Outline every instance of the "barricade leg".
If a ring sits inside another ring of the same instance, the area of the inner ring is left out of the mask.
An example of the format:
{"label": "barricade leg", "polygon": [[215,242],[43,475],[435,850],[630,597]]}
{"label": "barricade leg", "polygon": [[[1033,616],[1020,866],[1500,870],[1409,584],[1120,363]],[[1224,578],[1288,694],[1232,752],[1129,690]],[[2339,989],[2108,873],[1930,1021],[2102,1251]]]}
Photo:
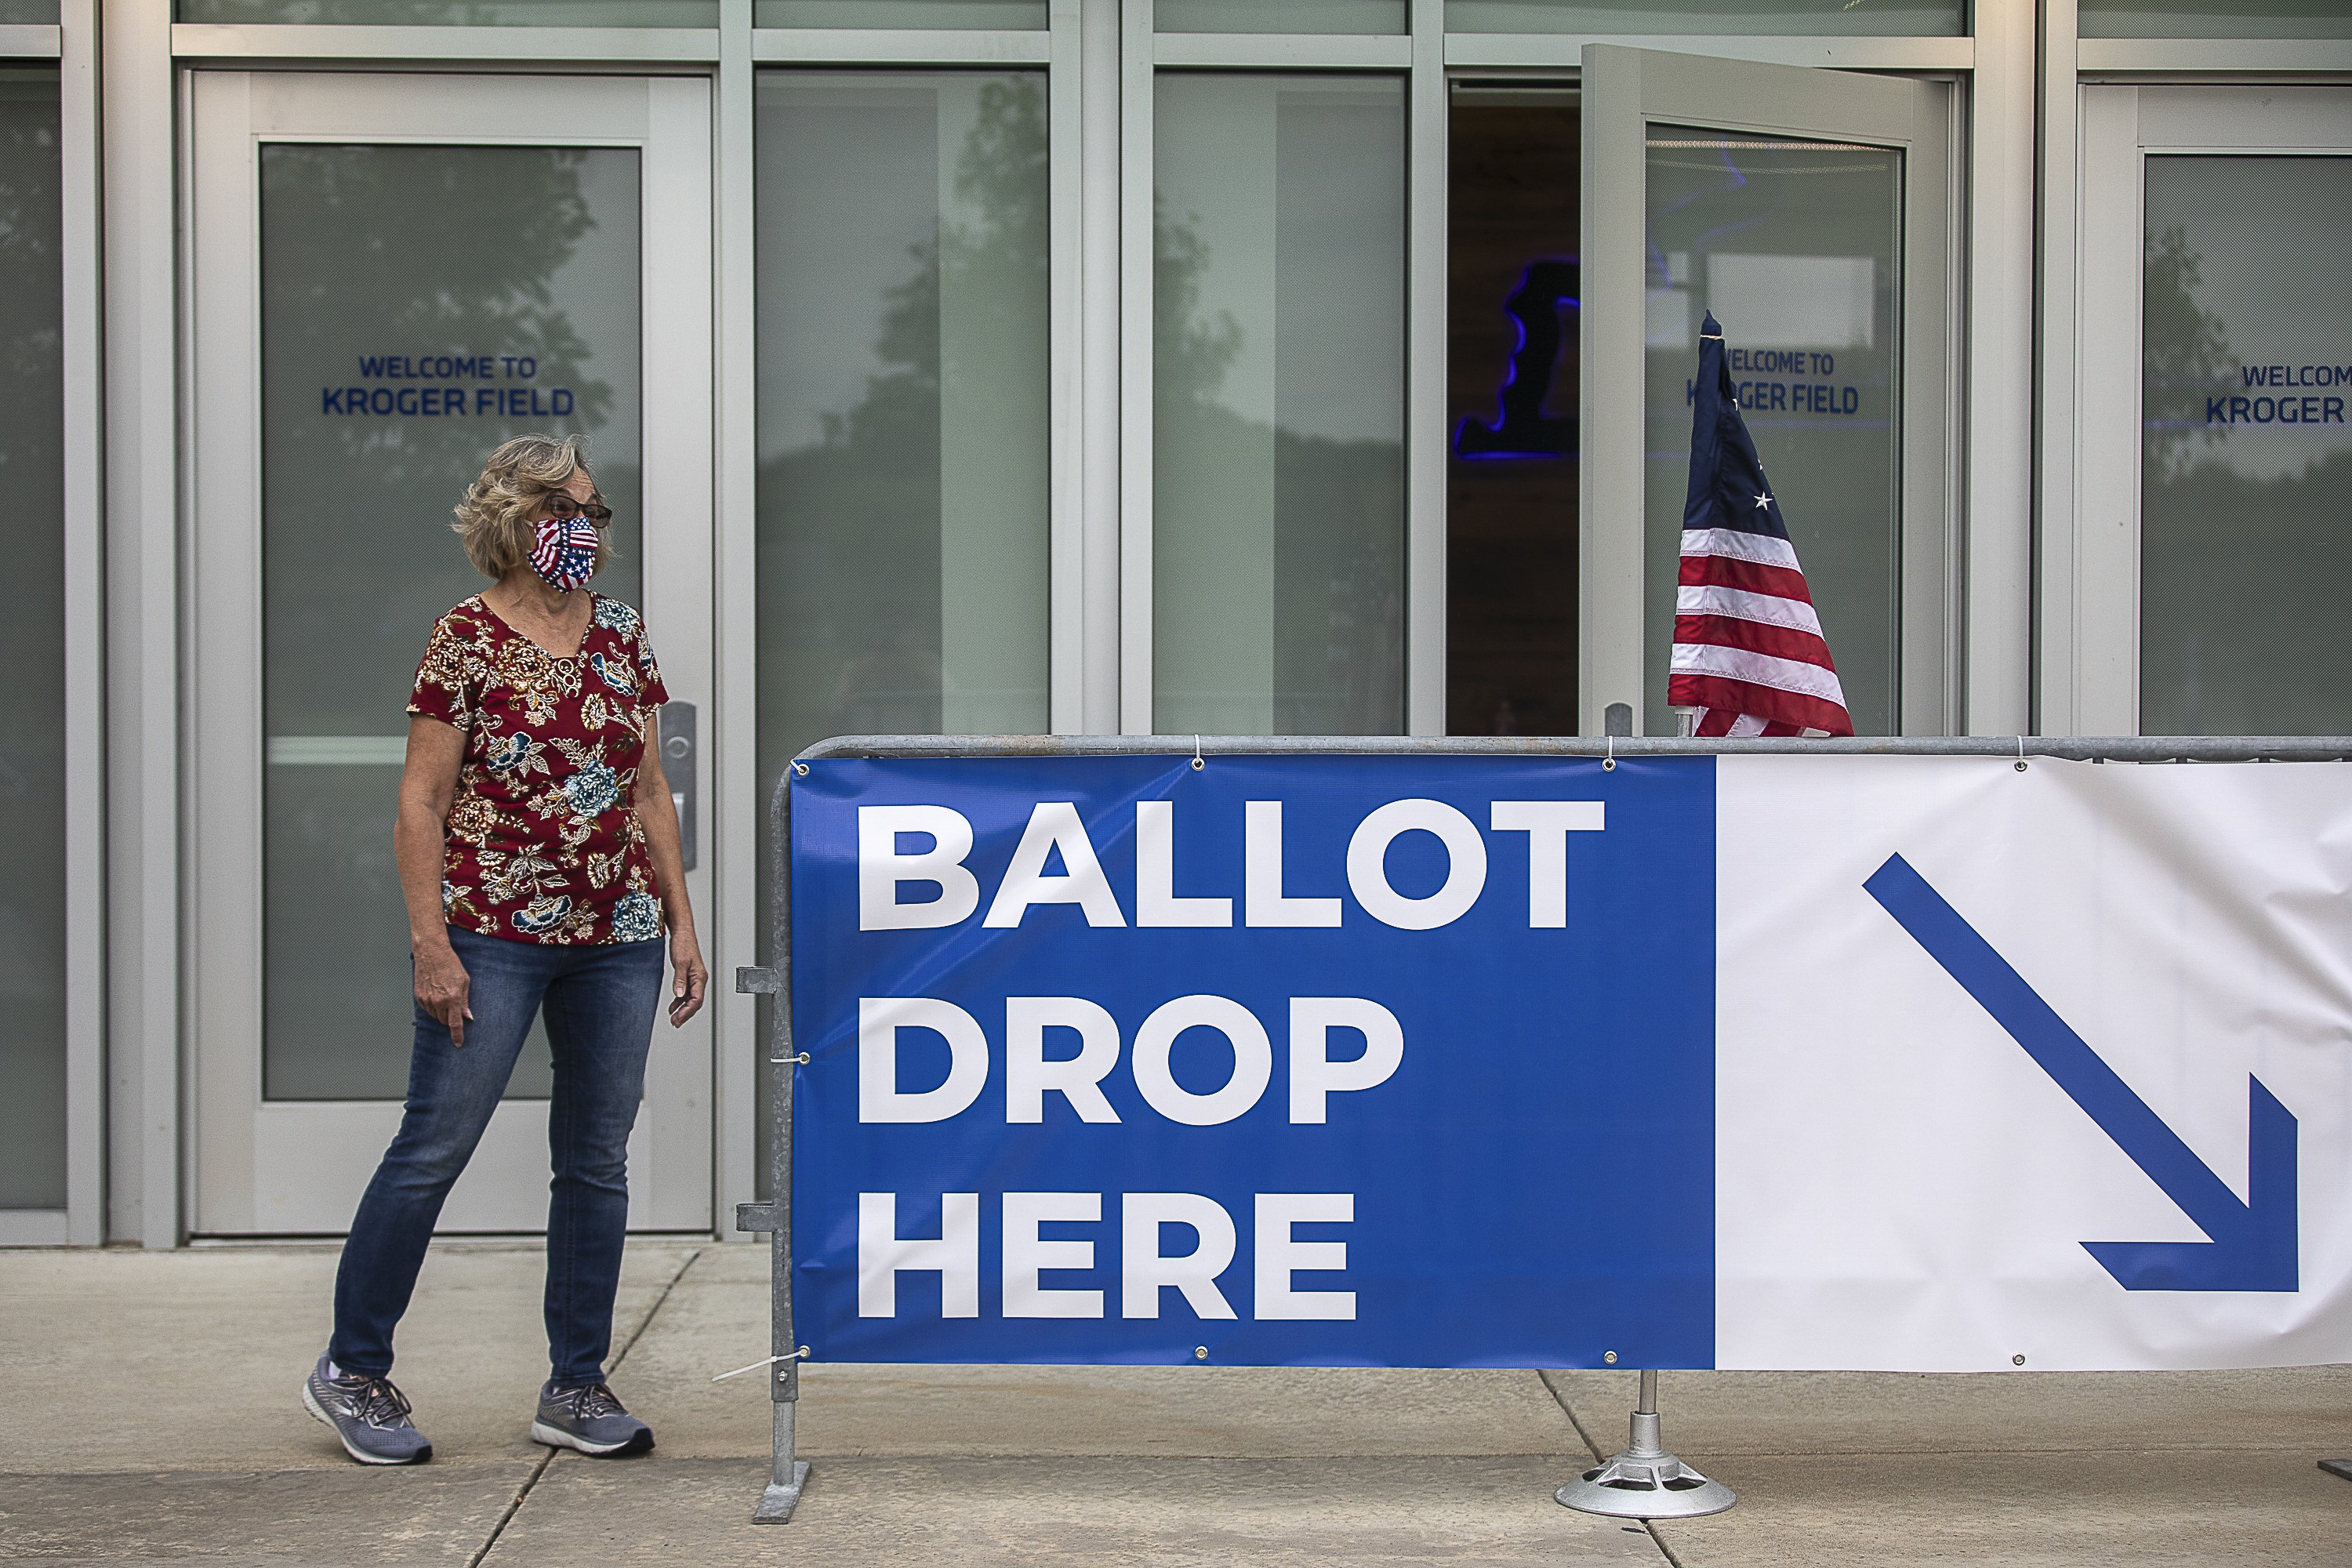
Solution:
{"label": "barricade leg", "polygon": [[796,1418],[801,1363],[807,1351],[795,1343],[790,1271],[790,1238],[788,1209],[784,1203],[739,1205],[738,1228],[770,1232],[772,1257],[772,1356],[768,1362],[772,1414],[771,1477],[753,1517],[753,1522],[788,1523],[800,1500],[811,1466],[796,1455]]}
{"label": "barricade leg", "polygon": [[1738,1500],[1734,1491],[1687,1466],[1663,1447],[1661,1420],[1657,1409],[1657,1373],[1647,1370],[1641,1372],[1638,1406],[1632,1415],[1629,1447],[1556,1490],[1556,1501],[1574,1510],[1603,1516],[1647,1520],[1693,1518],[1726,1511]]}
{"label": "barricade leg", "polygon": [[[808,1058],[793,1049],[788,984],[789,936],[782,938],[775,967],[739,969],[737,992],[773,997],[772,1037],[766,1065],[771,1076],[771,1199],[737,1205],[738,1229],[769,1234],[771,1246],[772,1346],[770,1388],[772,1405],[772,1473],[753,1517],[753,1522],[788,1523],[799,1502],[811,1465],[797,1458],[795,1426],[801,1365],[808,1351],[797,1343],[793,1289],[792,1162],[793,1068]],[[772,871],[776,931],[789,933],[789,909],[784,853],[787,794],[779,787],[772,825],[778,847]]]}

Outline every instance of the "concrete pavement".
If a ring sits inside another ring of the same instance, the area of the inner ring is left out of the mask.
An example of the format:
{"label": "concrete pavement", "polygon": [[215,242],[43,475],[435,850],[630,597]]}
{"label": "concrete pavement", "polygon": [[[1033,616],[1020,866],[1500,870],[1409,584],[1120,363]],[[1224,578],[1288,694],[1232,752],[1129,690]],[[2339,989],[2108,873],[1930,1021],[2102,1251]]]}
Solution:
{"label": "concrete pavement", "polygon": [[437,1449],[433,1464],[407,1470],[362,1469],[298,1406],[294,1390],[325,1338],[335,1253],[331,1247],[0,1254],[0,1559],[91,1563],[176,1559],[259,1563],[805,1563],[833,1564],[1179,1563],[1778,1564],[2352,1563],[2352,1485],[2316,1470],[2317,1457],[2352,1450],[2352,1368],[2184,1374],[1935,1376],[1668,1373],[1663,1400],[1670,1445],[1743,1493],[1728,1515],[1648,1531],[1569,1513],[1549,1489],[1622,1439],[1632,1374],[1245,1369],[811,1366],[803,1382],[803,1453],[817,1466],[797,1520],[781,1528],[747,1522],[764,1475],[769,1410],[759,1377],[708,1381],[766,1352],[764,1249],[646,1242],[632,1247],[617,1313],[615,1386],[661,1435],[652,1457],[601,1463],[537,1448],[524,1434],[543,1363],[540,1254],[530,1247],[459,1244],[436,1247],[401,1338],[400,1378]]}

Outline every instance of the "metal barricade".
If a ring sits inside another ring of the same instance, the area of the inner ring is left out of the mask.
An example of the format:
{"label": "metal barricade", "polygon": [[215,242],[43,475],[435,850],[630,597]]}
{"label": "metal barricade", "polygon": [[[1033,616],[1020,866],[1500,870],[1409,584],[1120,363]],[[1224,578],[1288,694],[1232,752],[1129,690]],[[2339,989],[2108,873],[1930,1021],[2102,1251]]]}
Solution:
{"label": "metal barricade", "polygon": [[[1711,740],[1610,735],[1595,737],[1037,736],[863,735],[831,738],[803,751],[779,782],[769,803],[769,900],[772,949],[768,964],[738,968],[735,990],[773,998],[765,1061],[770,1077],[770,1199],[738,1205],[737,1227],[771,1237],[772,1329],[769,1388],[772,1411],[772,1471],[753,1519],[760,1523],[790,1521],[811,1468],[797,1456],[795,1421],[804,1347],[797,1342],[793,1289],[793,1068],[810,1059],[794,1044],[791,1003],[791,783],[814,760],[1160,755],[1179,757],[1301,755],[1552,757],[1616,758],[1771,754],[1969,757],[2010,760],[2021,771],[2036,758],[2100,763],[2296,763],[2352,761],[2352,737],[1917,737]],[[1630,1518],[1685,1517],[1728,1509],[1734,1494],[1686,1467],[1662,1447],[1654,1373],[1644,1371],[1629,1449],[1559,1489],[1559,1500],[1571,1508]]]}

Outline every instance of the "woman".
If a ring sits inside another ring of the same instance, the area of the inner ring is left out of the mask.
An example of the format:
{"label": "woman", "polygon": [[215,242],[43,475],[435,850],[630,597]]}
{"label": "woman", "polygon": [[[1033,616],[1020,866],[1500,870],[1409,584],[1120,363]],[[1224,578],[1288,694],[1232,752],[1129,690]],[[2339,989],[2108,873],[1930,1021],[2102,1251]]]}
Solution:
{"label": "woman", "polygon": [[578,438],[523,436],[498,447],[456,510],[467,559],[495,584],[440,618],[415,678],[394,845],[411,927],[415,1011],[411,1077],[403,1122],[358,1208],[338,1271],[332,1341],[304,1385],[304,1403],[363,1464],[420,1463],[432,1450],[389,1376],[394,1330],[407,1305],[439,1211],[498,1105],[534,1015],[543,1014],[554,1060],[550,1121],[553,1162],[545,1308],[551,1366],[530,1430],[534,1440],[602,1457],[646,1451],[654,1437],[604,1382],[627,1210],[625,1146],[639,1103],[668,932],[671,1024],[681,1026],[700,1009],[708,979],[685,887],[678,826],[655,741],[665,689],[636,612],[585,588],[608,556],[608,520]]}

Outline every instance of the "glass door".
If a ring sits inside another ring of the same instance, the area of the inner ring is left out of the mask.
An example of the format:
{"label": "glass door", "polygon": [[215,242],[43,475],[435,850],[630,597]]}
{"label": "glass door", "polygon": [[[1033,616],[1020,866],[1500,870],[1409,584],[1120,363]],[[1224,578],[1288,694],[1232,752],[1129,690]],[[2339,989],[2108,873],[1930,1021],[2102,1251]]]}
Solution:
{"label": "glass door", "polygon": [[[195,712],[197,1230],[217,1234],[339,1232],[399,1119],[412,1031],[406,921],[390,844],[411,678],[437,616],[482,586],[449,530],[452,506],[493,445],[525,430],[586,434],[619,555],[598,586],[641,607],[677,702],[706,700],[710,680],[710,250],[708,85],[698,79],[312,76],[221,72],[195,76],[193,191]],[[682,1032],[659,1028],[631,1154],[632,1223],[641,1228],[707,1230],[711,1219],[711,1046],[707,1016]],[[536,1029],[499,1112],[442,1218],[451,1231],[530,1231],[545,1223],[548,1047]],[[693,872],[690,889],[709,936],[708,872]],[[691,754],[668,759],[673,785],[694,789]]]}
{"label": "glass door", "polygon": [[1585,727],[1597,733],[1615,703],[1632,710],[1636,733],[1674,734],[1676,719],[1666,702],[1700,325],[1711,312],[1720,324],[1741,406],[1795,546],[1859,734],[1944,733],[1955,716],[1950,638],[1952,232],[1948,187],[1953,103],[1948,84],[1592,45],[1583,51],[1581,395]]}
{"label": "glass door", "polygon": [[2342,606],[2352,587],[2352,559],[2341,546],[2352,451],[2352,90],[2321,88],[2097,86],[2084,88],[2073,548],[2053,550],[2044,600],[2060,610],[2056,680],[2045,688],[2045,727],[2057,732],[2134,734],[2342,734],[2352,731],[2352,639]]}

